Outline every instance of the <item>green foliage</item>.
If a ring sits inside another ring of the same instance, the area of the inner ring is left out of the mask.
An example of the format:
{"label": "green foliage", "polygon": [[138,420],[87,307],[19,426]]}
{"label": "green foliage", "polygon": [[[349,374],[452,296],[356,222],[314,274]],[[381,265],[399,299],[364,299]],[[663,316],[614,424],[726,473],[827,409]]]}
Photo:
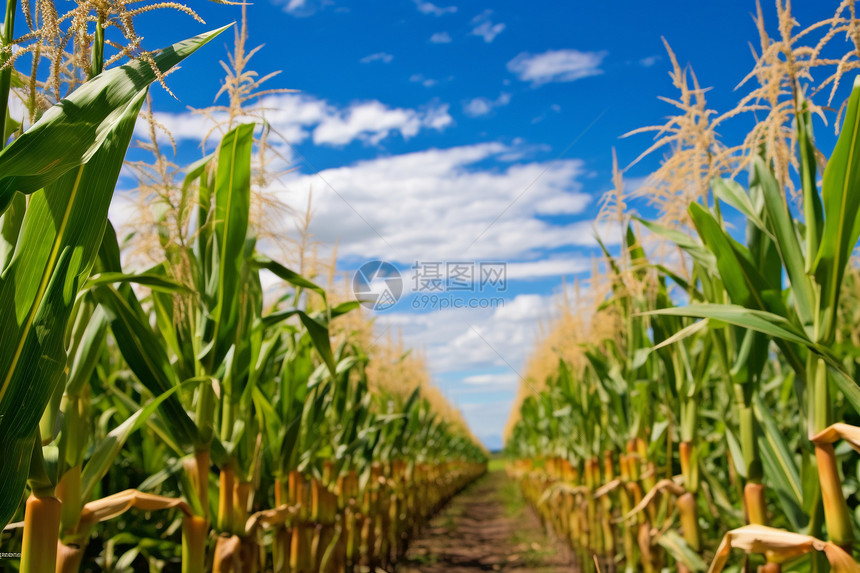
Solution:
{"label": "green foliage", "polygon": [[[506,447],[528,495],[541,501],[558,494],[584,516],[591,531],[602,526],[602,537],[571,538],[576,549],[601,555],[611,562],[623,558],[628,568],[655,566],[631,544],[643,523],[660,533],[650,539],[651,548],[662,547],[664,556],[690,570],[702,570],[718,549],[719,538],[730,528],[726,540],[747,538],[743,523],[791,529],[848,548],[852,545],[858,499],[853,457],[847,447],[831,449],[837,435],[856,445],[845,423],[860,419],[860,387],[858,383],[853,319],[845,311],[858,303],[850,260],[860,236],[860,142],[860,83],[856,83],[846,107],[845,120],[819,188],[808,105],[799,97],[796,130],[805,223],[801,223],[771,165],[764,157],[750,157],[748,186],[720,177],[711,182],[713,204],[691,202],[688,211],[692,227],[686,231],[639,218],[642,228],[669,241],[683,253],[682,264],[693,272],[687,277],[650,263],[630,228],[617,258],[604,248],[605,264],[612,288],[591,321],[615,320],[621,330],[582,346],[583,365],[562,362],[539,395],[526,397]],[[767,549],[763,538],[747,552],[763,552],[773,561],[784,560],[794,548]],[[806,555],[796,565],[820,567],[819,558]],[[745,244],[727,218],[746,226]],[[668,495],[678,498],[674,514],[666,512]],[[626,491],[610,489],[617,471]],[[605,541],[623,538],[623,549]],[[655,482],[654,472],[674,481]],[[587,500],[590,495],[603,498],[600,505]],[[563,521],[556,527],[572,536]],[[548,520],[558,516],[547,509]]]}

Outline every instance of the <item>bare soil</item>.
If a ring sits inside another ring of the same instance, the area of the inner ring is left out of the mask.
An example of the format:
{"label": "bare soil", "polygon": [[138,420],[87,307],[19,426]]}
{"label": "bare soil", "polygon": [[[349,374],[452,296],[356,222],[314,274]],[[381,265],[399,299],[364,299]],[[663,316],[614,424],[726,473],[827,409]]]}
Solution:
{"label": "bare soil", "polygon": [[549,573],[572,571],[568,557],[568,550],[561,541],[550,536],[531,509],[524,502],[516,484],[502,471],[494,471],[485,475],[454,498],[425,528],[418,537],[412,541],[405,557],[396,568],[396,573],[473,573],[479,571],[507,571]]}

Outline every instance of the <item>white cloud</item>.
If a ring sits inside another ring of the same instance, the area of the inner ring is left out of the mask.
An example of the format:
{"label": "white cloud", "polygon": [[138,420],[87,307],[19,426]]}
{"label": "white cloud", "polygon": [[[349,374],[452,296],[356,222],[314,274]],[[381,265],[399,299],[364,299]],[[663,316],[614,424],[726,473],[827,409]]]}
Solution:
{"label": "white cloud", "polygon": [[550,82],[568,82],[604,73],[599,67],[608,52],[583,52],[576,50],[552,50],[539,54],[521,53],[509,62],[507,66],[510,72],[516,74],[521,81],[530,81],[533,85],[537,86]]}
{"label": "white cloud", "polygon": [[486,43],[491,43],[507,26],[503,23],[493,23],[491,20],[492,10],[486,10],[472,20],[474,27],[471,32],[471,35],[475,35],[483,38]]}
{"label": "white cloud", "polygon": [[421,0],[414,0],[416,6],[421,13],[439,16],[449,13],[457,13],[457,6],[440,7],[428,2]]}
{"label": "white cloud", "polygon": [[591,247],[599,246],[596,237],[599,237],[604,244],[609,247],[621,244],[621,239],[624,228],[617,225],[617,223],[606,221],[597,222],[593,221],[579,221],[571,225],[571,231],[576,235],[571,242],[576,246]]}
{"label": "white cloud", "polygon": [[314,14],[325,7],[334,3],[330,0],[279,0],[278,3],[282,4],[284,12],[296,17],[306,17]]}
{"label": "white cloud", "polygon": [[389,108],[379,101],[351,105],[347,110],[327,118],[313,130],[313,142],[319,144],[344,145],[354,140],[359,139],[375,144],[394,132],[398,132],[405,138],[413,137],[423,128],[443,129],[453,122],[447,111],[448,105],[436,105],[424,112],[401,108]]}
{"label": "white cloud", "polygon": [[377,61],[380,61],[387,64],[391,62],[394,58],[394,56],[388,53],[384,52],[379,52],[377,53],[371,54],[360,59],[360,62],[365,64]]}
{"label": "white cloud", "polygon": [[[561,213],[581,217],[593,198],[582,191],[581,181],[589,175],[582,160],[539,161],[532,158],[540,150],[521,141],[505,144],[492,142],[382,157],[320,172],[319,176],[294,172],[269,190],[300,212],[312,190],[314,213],[310,231],[314,239],[325,245],[337,245],[342,260],[380,258],[409,264],[417,260],[447,260],[508,261],[507,280],[560,280],[564,276],[588,272],[588,256],[575,254],[577,248],[593,248],[590,220],[554,225],[544,215]],[[542,322],[549,320],[554,310],[550,296],[520,295],[506,300],[503,309],[454,309],[416,314],[407,307],[379,314],[378,325],[403,328],[405,344],[425,353],[437,382],[444,376],[455,389],[486,390],[486,395],[449,393],[450,399],[460,406],[481,399],[488,406],[464,413],[479,437],[500,435],[519,377],[510,368],[522,372]],[[290,135],[292,142],[310,141],[337,146],[355,140],[373,142],[394,133],[408,138],[422,130],[443,129],[453,121],[445,105],[433,104],[421,109],[392,108],[377,101],[356,103],[342,107],[306,94],[279,94],[264,101],[274,128]],[[158,114],[184,139],[197,139],[209,128],[199,116],[188,114]],[[134,216],[134,202],[116,205],[110,213],[118,225]],[[560,250],[568,254],[546,257],[547,250]],[[291,222],[284,222],[285,232],[291,231]]]}
{"label": "white cloud", "polygon": [[506,399],[505,401],[482,402],[472,402],[461,405],[461,409],[464,413],[467,412],[473,412],[481,410],[487,407],[499,406],[509,403]]}
{"label": "white cloud", "polygon": [[503,23],[492,24],[491,22],[485,22],[475,27],[472,31],[473,35],[481,36],[485,42],[490,43],[506,28],[505,24]]}
{"label": "white cloud", "polygon": [[469,101],[464,106],[464,112],[471,117],[475,117],[489,114],[492,109],[493,101],[486,98],[479,97]]}
{"label": "white cloud", "polygon": [[[489,310],[449,309],[420,314],[398,309],[377,315],[376,320],[380,333],[391,329],[401,332],[405,345],[423,351],[436,383],[463,413],[474,433],[483,439],[502,434],[516,389],[525,373],[527,360],[543,328],[557,316],[559,288],[553,295],[521,294],[504,300],[504,307]],[[517,275],[533,277],[547,270],[546,277],[558,271],[577,273],[587,271],[589,264],[586,258],[574,258],[508,264],[508,278]]]}
{"label": "white cloud", "polygon": [[[402,263],[409,263],[408,267],[400,271],[402,282],[402,297],[427,294],[427,278],[438,279],[440,284],[446,284],[463,276],[471,277],[475,287],[480,295],[493,296],[507,292],[497,290],[498,285],[487,282],[481,287],[482,274],[481,265],[488,263],[496,263],[504,262],[505,267],[501,274],[505,281],[532,281],[550,278],[560,279],[589,271],[592,267],[592,258],[580,255],[557,256],[545,259],[522,261],[501,261],[493,258],[469,260],[452,256],[441,259],[425,257],[420,260],[400,261]],[[447,293],[461,300],[473,300],[480,297],[470,290]],[[595,241],[582,241],[581,246],[595,246]],[[463,269],[464,265],[467,270],[465,275],[458,275],[458,269]],[[494,305],[487,303],[484,308],[490,308]]]}
{"label": "white cloud", "polygon": [[652,66],[656,64],[660,59],[661,61],[661,56],[657,55],[654,55],[643,58],[639,61],[640,65],[647,68]]}
{"label": "white cloud", "polygon": [[[590,205],[591,197],[581,191],[580,180],[588,175],[582,162],[575,159],[542,162],[522,160],[532,154],[526,144],[484,143],[445,149],[435,149],[359,162],[342,168],[322,171],[320,179],[312,175],[291,174],[282,197],[300,211],[309,188],[313,188],[315,215],[310,230],[315,239],[325,244],[337,244],[342,260],[362,261],[377,258],[394,261],[409,267],[416,261],[507,261],[506,280],[562,282],[562,277],[587,273],[591,266],[588,253],[577,254],[576,248],[596,246],[592,236],[593,223],[588,220],[554,226],[541,217],[550,213],[580,214]],[[410,303],[415,298],[413,274],[410,269],[403,273],[405,297],[394,309],[376,315],[378,333],[389,329],[402,332],[404,344],[426,356],[433,378],[454,404],[461,408],[473,431],[483,438],[501,434],[517,386],[542,325],[551,320],[556,310],[552,295],[522,294],[506,297],[502,308],[452,308],[415,313]],[[504,292],[469,294],[465,298],[506,296]],[[550,249],[560,249],[567,254],[547,257],[543,254]],[[483,238],[470,248],[471,241],[483,232]]]}
{"label": "white cloud", "polygon": [[[580,179],[586,175],[583,162],[576,159],[523,163],[504,161],[517,157],[518,148],[498,143],[484,143],[443,149],[435,149],[359,162],[349,166],[324,170],[318,175],[291,174],[285,181],[290,192],[281,199],[301,210],[309,189],[313,189],[315,216],[310,229],[317,241],[338,245],[341,257],[380,258],[410,264],[417,260],[455,260],[460,257],[490,260],[532,260],[535,254],[547,249],[591,245],[590,227],[584,228],[581,223],[555,224],[545,221],[543,215],[560,213],[575,215],[583,212],[593,198],[581,190]],[[488,162],[497,164],[491,168],[475,166]],[[423,123],[432,125],[432,120],[426,115]]]}
{"label": "white cloud", "polygon": [[476,117],[488,115],[494,108],[505,106],[511,101],[511,94],[503,91],[496,100],[492,100],[482,97],[475,98],[464,104],[464,113],[471,117]]}
{"label": "white cloud", "polygon": [[423,126],[440,131],[453,124],[453,120],[448,113],[449,106],[445,104],[432,106],[425,110],[422,122]]}
{"label": "white cloud", "polygon": [[504,387],[515,387],[519,380],[517,374],[513,372],[498,374],[485,374],[473,375],[463,378],[462,383],[469,385],[493,386],[497,388]]}
{"label": "white cloud", "polygon": [[506,267],[506,276],[508,280],[531,279],[537,279],[549,277],[559,277],[582,273],[591,269],[591,258],[577,256],[576,257],[556,258],[527,262],[520,262],[508,263]]}
{"label": "white cloud", "polygon": [[[341,146],[357,140],[376,145],[385,138],[397,133],[406,139],[413,137],[423,129],[442,130],[453,124],[453,120],[448,112],[448,105],[434,102],[418,109],[390,107],[377,100],[355,102],[345,107],[338,107],[324,100],[307,94],[276,94],[265,98],[259,103],[267,110],[266,118],[273,128],[291,144],[299,144],[311,138],[315,144]],[[177,141],[186,140],[200,141],[212,127],[211,121],[198,114],[155,112],[156,119],[170,130]],[[136,128],[139,135],[145,135],[146,127],[141,121]],[[215,119],[221,119],[223,115],[215,114]]]}
{"label": "white cloud", "polygon": [[557,113],[561,113],[561,106],[557,104],[551,104],[548,110],[532,119],[531,122],[532,124],[536,124],[542,121],[547,117],[550,112]]}
{"label": "white cloud", "polygon": [[624,177],[623,181],[625,193],[630,193],[634,192],[638,190],[649,182],[650,176],[635,176],[633,177]]}
{"label": "white cloud", "polygon": [[438,32],[433,34],[430,38],[430,43],[452,43],[452,38],[448,32]]}
{"label": "white cloud", "polygon": [[406,346],[422,350],[427,355],[427,361],[436,376],[450,378],[449,373],[496,369],[511,373],[518,379],[523,370],[528,355],[532,350],[541,322],[551,319],[555,310],[551,295],[522,294],[505,301],[505,307],[488,310],[464,309],[447,309],[423,314],[401,313],[379,313],[376,320],[381,329],[393,328],[401,331]]}
{"label": "white cloud", "polygon": [[421,83],[425,87],[429,88],[437,84],[437,80],[431,78],[427,78],[421,74],[413,74],[410,78],[409,82],[417,83]]}

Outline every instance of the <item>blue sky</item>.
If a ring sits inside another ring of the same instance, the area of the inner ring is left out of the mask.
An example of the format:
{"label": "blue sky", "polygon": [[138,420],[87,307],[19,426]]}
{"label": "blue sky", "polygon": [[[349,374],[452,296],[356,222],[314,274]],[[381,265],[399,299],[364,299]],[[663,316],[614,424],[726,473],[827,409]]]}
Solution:
{"label": "blue sky", "polygon": [[[508,280],[501,309],[413,310],[414,293],[378,317],[377,325],[401,329],[406,343],[425,353],[437,384],[461,409],[474,432],[490,446],[496,447],[538,329],[550,320],[563,279],[586,276],[597,251],[592,229],[600,195],[610,187],[613,146],[623,167],[651,143],[647,135],[619,139],[627,130],[661,122],[672,110],[656,97],[674,95],[661,36],[665,36],[682,63],[691,63],[703,85],[716,86],[708,95],[710,107],[723,111],[733,107],[740,95],[732,90],[752,66],[749,43],[757,41],[752,0],[692,2],[561,2],[378,0],[260,0],[248,9],[251,45],[266,44],[251,63],[258,72],[283,71],[266,86],[301,90],[268,99],[269,119],[289,143],[281,148],[295,169],[274,192],[300,210],[313,190],[314,238],[329,248],[337,242],[341,269],[349,272],[373,257],[392,262],[407,274],[415,261],[500,261],[508,264]],[[178,102],[156,88],[155,108],[180,142],[180,159],[194,159],[204,124],[186,108],[210,105],[222,75],[219,63],[232,40],[225,35],[206,47],[169,79]],[[166,44],[206,29],[186,17],[143,15],[137,25],[148,48]],[[239,8],[202,2],[194,6],[212,28],[239,18]],[[795,15],[802,25],[831,16],[829,2],[794,2]],[[633,183],[656,168],[656,156],[637,165],[626,175]],[[773,23],[772,5],[765,10]]]}

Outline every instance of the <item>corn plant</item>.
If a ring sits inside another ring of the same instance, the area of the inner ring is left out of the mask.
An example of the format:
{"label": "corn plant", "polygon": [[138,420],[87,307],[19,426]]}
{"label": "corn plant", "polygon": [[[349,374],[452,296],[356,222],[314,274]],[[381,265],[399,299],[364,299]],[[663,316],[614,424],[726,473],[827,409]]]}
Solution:
{"label": "corn plant", "polygon": [[[747,290],[747,296],[737,293],[731,299],[732,304],[687,307],[689,316],[720,320],[767,335],[778,341],[787,359],[805,385],[803,397],[807,405],[808,437],[813,441],[828,535],[839,546],[850,547],[853,537],[853,526],[843,494],[835,454],[829,442],[816,442],[815,437],[834,423],[831,385],[838,388],[855,410],[858,405],[858,386],[844,370],[839,356],[832,347],[837,326],[837,312],[841,283],[850,254],[860,235],[856,209],[845,203],[852,197],[852,181],[858,168],[852,161],[860,92],[856,86],[848,105],[842,133],[825,171],[820,195],[814,183],[813,165],[810,160],[802,163],[804,200],[812,219],[804,237],[799,235],[779,186],[763,161],[758,161],[753,168],[753,187],[760,186],[767,219],[751,218],[761,231],[773,237],[784,269],[791,283],[793,305],[789,308],[779,299],[769,298],[761,277],[742,258],[727,238],[727,234],[702,210],[696,215],[702,223],[699,231],[708,245],[726,265],[719,273],[725,283],[731,276]],[[801,149],[811,145],[811,133],[801,128]],[[746,213],[743,194],[733,204]],[[806,251],[801,250],[801,242],[805,237]],[[820,525],[813,524],[814,534]],[[805,118],[801,116],[799,125],[803,125]]]}
{"label": "corn plant", "polygon": [[[403,553],[405,539],[443,502],[484,470],[485,453],[462,428],[437,415],[415,380],[403,380],[409,397],[373,389],[365,368],[373,353],[346,334],[333,351],[331,325],[358,306],[355,302],[329,305],[330,292],[258,251],[252,212],[253,157],[264,147],[265,127],[231,121],[215,152],[183,170],[183,179],[164,183],[182,189],[179,221],[188,240],[175,240],[168,230],[171,205],[164,201],[155,229],[163,257],[151,267],[135,273],[122,268],[122,245],[106,215],[149,86],[225,29],[220,28],[112,68],[111,64],[138,47],[140,39],[128,23],[135,12],[122,5],[81,3],[64,17],[71,55],[39,29],[51,4],[24,5],[30,35],[13,37],[17,3],[8,1],[0,57],[0,133],[4,135],[0,161],[0,304],[5,305],[0,363],[0,443],[9,457],[0,469],[0,514],[4,525],[18,517],[2,538],[22,553],[20,571],[79,571],[95,558],[103,569],[126,567],[143,559],[154,569],[179,560],[183,571],[342,570],[389,565]],[[292,290],[273,305],[265,305],[260,273],[271,272]],[[29,118],[12,119],[6,109],[12,84],[25,96]],[[33,53],[33,80],[27,85],[13,68],[16,56]],[[111,56],[107,36],[115,25],[131,47]],[[41,56],[51,60],[51,75],[45,83],[37,77]],[[128,511],[155,517],[155,524],[127,517]],[[154,6],[175,8],[196,17],[190,9],[169,3]]]}
{"label": "corn plant", "polygon": [[[42,553],[29,543],[39,531],[57,529],[60,505],[53,494],[57,476],[48,475],[41,459],[43,442],[51,442],[53,435],[41,436],[37,424],[63,376],[66,362],[65,331],[74,307],[76,295],[87,279],[94,264],[106,223],[108,206],[147,86],[158,77],[149,62],[133,62],[95,77],[49,111],[1,153],[5,176],[2,197],[4,236],[11,238],[18,234],[4,262],[0,297],[8,307],[4,313],[3,362],[4,381],[0,387],[0,419],[3,426],[3,444],[14,463],[4,464],[2,517],[5,524],[12,517],[28,476],[32,493],[28,503],[22,563],[23,570],[43,571],[53,567],[55,550],[48,541]],[[163,74],[216,35],[220,30],[168,47],[153,58],[155,69]]]}
{"label": "corn plant", "polygon": [[[848,470],[849,446],[856,448],[857,429],[848,422],[858,415],[855,333],[851,320],[857,300],[852,254],[860,236],[856,200],[856,140],[860,88],[856,84],[846,104],[839,138],[818,182],[819,158],[812,132],[812,108],[796,75],[786,80],[788,101],[770,104],[790,112],[790,128],[769,118],[749,134],[754,144],[735,160],[748,168],[747,186],[719,174],[728,152],[715,143],[703,156],[701,144],[713,134],[711,126],[689,121],[709,114],[687,91],[678,105],[686,115],[671,119],[663,133],[675,146],[658,175],[683,174],[669,185],[692,197],[684,215],[690,227],[668,226],[641,216],[635,218],[646,232],[667,242],[680,252],[680,270],[649,262],[629,229],[618,260],[604,248],[604,263],[610,286],[594,302],[592,323],[613,321],[618,331],[566,354],[539,397],[525,399],[508,442],[513,461],[510,468],[546,521],[570,538],[585,568],[591,555],[604,553],[600,570],[652,568],[668,558],[681,570],[722,570],[731,561],[733,548],[745,550],[750,568],[760,564],[767,570],[858,570],[852,555],[855,524],[855,480]],[[640,448],[617,438],[603,441],[618,457],[624,494],[611,462],[594,469],[594,433],[628,433],[642,421]],[[784,153],[769,146],[788,132],[796,145],[800,209],[791,203]],[[557,452],[554,442],[565,439],[553,411],[589,420],[574,440],[582,445]],[[638,384],[653,391],[648,418],[639,417],[632,408]],[[653,472],[625,457],[634,452],[654,466]],[[792,47],[783,53],[794,66],[813,66],[798,59]],[[654,524],[638,531],[638,556],[632,534],[636,523]],[[687,88],[672,53],[676,85]],[[738,216],[747,232],[745,242],[737,236]],[[609,527],[599,527],[601,512],[610,517]],[[666,218],[681,219],[675,204]],[[692,190],[683,188],[704,182],[710,185]],[[781,18],[791,12],[779,2]],[[580,467],[588,479],[579,484]]]}

